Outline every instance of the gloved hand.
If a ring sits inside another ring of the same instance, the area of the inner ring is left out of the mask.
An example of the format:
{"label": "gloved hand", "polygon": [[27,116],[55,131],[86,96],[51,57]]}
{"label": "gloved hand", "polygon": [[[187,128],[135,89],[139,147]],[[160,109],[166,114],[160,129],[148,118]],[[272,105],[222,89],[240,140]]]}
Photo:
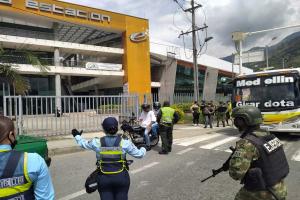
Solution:
{"label": "gloved hand", "polygon": [[80,133],[77,129],[73,129],[71,133],[73,136],[74,137],[78,135],[80,135],[81,137],[83,130],[80,131]]}

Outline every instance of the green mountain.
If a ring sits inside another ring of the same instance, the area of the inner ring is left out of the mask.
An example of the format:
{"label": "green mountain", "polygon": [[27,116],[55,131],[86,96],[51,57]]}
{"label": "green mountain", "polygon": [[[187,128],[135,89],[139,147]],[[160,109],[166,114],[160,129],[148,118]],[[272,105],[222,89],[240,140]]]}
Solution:
{"label": "green mountain", "polygon": [[[300,32],[296,32],[286,37],[281,41],[275,45],[269,47],[269,67],[274,67],[274,69],[282,69],[283,67],[283,61],[284,63],[284,67],[287,68],[293,68],[300,67]],[[243,65],[252,69],[255,71],[258,71],[266,67],[266,61],[262,61],[264,62],[247,63],[243,64]],[[265,47],[254,47],[248,51],[265,50]],[[231,56],[229,56],[222,59],[229,61],[233,60],[232,59]]]}

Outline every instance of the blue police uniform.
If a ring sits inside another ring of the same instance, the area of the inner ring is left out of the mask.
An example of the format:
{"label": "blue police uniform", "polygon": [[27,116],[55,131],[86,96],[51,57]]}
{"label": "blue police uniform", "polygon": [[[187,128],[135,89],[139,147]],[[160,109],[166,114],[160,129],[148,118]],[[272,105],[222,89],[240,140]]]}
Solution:
{"label": "blue police uniform", "polygon": [[[143,148],[138,149],[131,141],[124,139],[117,135],[108,135],[102,138],[95,138],[89,141],[83,139],[80,135],[76,135],[75,138],[78,144],[83,148],[92,150],[96,152],[96,158],[99,164],[103,161],[104,156],[107,158],[114,159],[119,156],[120,156],[119,162],[120,160],[119,166],[113,166],[113,164],[105,164],[106,168],[100,168],[100,174],[98,178],[98,188],[100,195],[101,199],[106,200],[128,200],[128,193],[130,184],[130,180],[128,172],[128,168],[126,168],[124,160],[126,161],[126,153],[136,158],[140,158],[144,157],[146,153],[146,149],[142,147]],[[108,154],[104,154],[104,148],[110,148],[113,153]],[[111,173],[105,173],[107,170],[107,168],[111,168],[113,172]],[[118,159],[113,162],[118,162]],[[118,154],[118,147],[120,147]],[[113,168],[120,168],[118,169],[112,169]]]}
{"label": "blue police uniform", "polygon": [[[48,168],[43,158],[35,153],[24,153],[12,151],[11,146],[9,145],[0,145],[0,199],[20,199],[29,200],[33,199],[38,200],[54,200],[55,197],[52,183]],[[8,171],[6,165],[12,163],[16,166],[11,166]]]}

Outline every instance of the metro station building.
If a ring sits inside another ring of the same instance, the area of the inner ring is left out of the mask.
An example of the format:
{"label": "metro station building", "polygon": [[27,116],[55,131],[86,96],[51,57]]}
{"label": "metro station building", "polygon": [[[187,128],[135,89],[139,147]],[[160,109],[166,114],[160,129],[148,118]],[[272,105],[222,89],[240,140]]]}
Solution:
{"label": "metro station building", "polygon": [[[28,95],[62,96],[67,95],[113,95],[122,93],[129,94],[147,94],[156,93],[163,97],[175,92],[184,93],[193,92],[193,77],[192,58],[186,58],[184,50],[178,46],[161,42],[150,41],[148,36],[149,28],[149,20],[103,10],[54,0],[0,0],[0,44],[5,53],[0,56],[0,62],[17,64],[17,68],[28,80],[31,86]],[[237,68],[232,67],[231,63],[204,54],[198,58],[200,91],[208,99],[213,97],[217,91],[218,79],[223,76],[231,77],[237,72]],[[39,58],[42,64],[49,67],[49,71],[45,74],[29,63],[22,54],[15,52],[20,49],[32,52]],[[243,67],[243,72],[248,73],[252,71]]]}

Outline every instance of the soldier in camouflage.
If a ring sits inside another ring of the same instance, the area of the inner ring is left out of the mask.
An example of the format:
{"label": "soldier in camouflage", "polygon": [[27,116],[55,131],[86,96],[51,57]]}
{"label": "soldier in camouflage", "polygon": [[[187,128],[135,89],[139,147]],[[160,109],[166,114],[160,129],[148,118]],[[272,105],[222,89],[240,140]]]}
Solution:
{"label": "soldier in camouflage", "polygon": [[229,175],[235,180],[239,180],[243,186],[235,196],[235,200],[285,200],[287,195],[287,189],[283,179],[286,177],[289,172],[289,168],[282,145],[277,137],[271,134],[259,130],[262,122],[262,115],[258,108],[249,106],[244,106],[235,108],[232,113],[232,117],[234,118],[234,124],[242,134],[240,139],[236,144],[236,148],[234,154],[233,154],[229,163]]}

